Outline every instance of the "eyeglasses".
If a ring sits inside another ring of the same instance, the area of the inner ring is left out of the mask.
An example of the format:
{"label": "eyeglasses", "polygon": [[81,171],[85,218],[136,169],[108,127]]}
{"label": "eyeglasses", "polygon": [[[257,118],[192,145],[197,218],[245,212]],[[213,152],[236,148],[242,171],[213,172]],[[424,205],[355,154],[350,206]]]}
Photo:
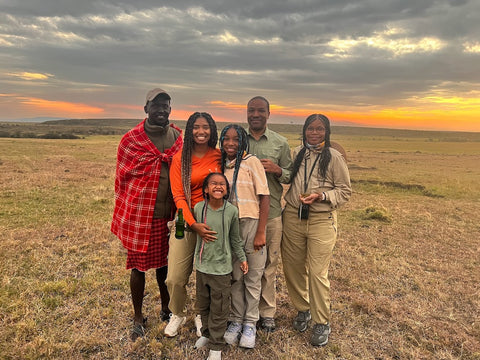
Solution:
{"label": "eyeglasses", "polygon": [[319,127],[313,128],[307,127],[306,130],[306,132],[308,132],[312,133],[316,131],[317,132],[324,132],[327,130],[323,127]]}

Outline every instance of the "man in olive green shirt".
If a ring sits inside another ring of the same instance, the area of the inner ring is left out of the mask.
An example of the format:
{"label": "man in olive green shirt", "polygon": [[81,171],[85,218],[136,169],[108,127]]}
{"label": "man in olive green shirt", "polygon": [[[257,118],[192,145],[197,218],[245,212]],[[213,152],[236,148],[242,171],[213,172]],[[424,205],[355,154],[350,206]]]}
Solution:
{"label": "man in olive green shirt", "polygon": [[290,148],[286,138],[267,128],[267,123],[270,113],[268,100],[260,96],[256,96],[248,102],[247,109],[249,152],[257,156],[261,161],[266,173],[270,195],[270,206],[266,234],[266,244],[267,256],[264,273],[262,279],[262,289],[259,307],[260,321],[260,328],[268,332],[275,330],[275,322],[274,317],[276,310],[276,274],[280,253],[280,246],[282,234],[281,205],[281,199],[283,191],[282,183],[288,183],[290,176],[290,170],[292,163]]}

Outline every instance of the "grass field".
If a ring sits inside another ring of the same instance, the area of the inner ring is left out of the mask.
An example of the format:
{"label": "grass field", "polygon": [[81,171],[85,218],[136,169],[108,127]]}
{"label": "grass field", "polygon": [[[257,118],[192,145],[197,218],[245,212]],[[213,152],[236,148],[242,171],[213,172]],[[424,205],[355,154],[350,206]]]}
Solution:
{"label": "grass field", "polygon": [[[340,131],[332,137],[346,148],[354,191],[351,202],[339,212],[339,235],[331,268],[332,302],[332,332],[329,344],[323,348],[312,348],[308,343],[310,331],[300,335],[290,328],[295,312],[289,302],[281,269],[278,278],[278,330],[271,334],[258,333],[257,348],[246,351],[233,346],[223,354],[228,359],[480,359],[480,224],[480,134],[409,132],[376,131],[369,135],[367,129],[357,131]],[[113,186],[116,150],[121,135],[104,135],[72,140],[0,138],[0,320],[0,359],[204,359],[205,352],[192,350],[196,339],[191,310],[186,326],[175,339],[163,337],[164,324],[159,321],[160,302],[153,272],[148,272],[144,308],[148,321],[146,337],[134,343],[128,340],[133,313],[129,289],[129,273],[125,269],[126,254],[120,243],[109,231],[113,202]],[[283,133],[294,147],[299,144],[299,133],[288,133],[286,127]],[[188,290],[193,296],[193,280]]]}

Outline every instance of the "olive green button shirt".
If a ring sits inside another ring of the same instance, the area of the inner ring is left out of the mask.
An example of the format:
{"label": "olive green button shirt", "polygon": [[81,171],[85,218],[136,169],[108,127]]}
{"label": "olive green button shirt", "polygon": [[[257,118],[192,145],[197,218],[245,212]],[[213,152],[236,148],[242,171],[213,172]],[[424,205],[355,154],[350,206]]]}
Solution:
{"label": "olive green button shirt", "polygon": [[283,188],[282,183],[285,184],[289,182],[290,176],[290,170],[292,165],[292,161],[290,148],[286,138],[271,130],[267,127],[263,135],[257,140],[252,136],[248,128],[247,131],[249,142],[249,153],[253,154],[260,159],[269,159],[282,168],[282,175],[279,177],[271,173],[266,173],[268,185],[270,192],[270,200],[269,219],[275,218],[281,216],[282,207],[281,206],[281,199],[283,192]]}

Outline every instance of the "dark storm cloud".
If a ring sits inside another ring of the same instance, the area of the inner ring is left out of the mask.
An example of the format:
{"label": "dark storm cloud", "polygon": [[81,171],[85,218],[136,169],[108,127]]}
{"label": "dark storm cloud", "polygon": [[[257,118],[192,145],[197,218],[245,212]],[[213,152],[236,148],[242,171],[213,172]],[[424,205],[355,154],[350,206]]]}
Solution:
{"label": "dark storm cloud", "polygon": [[[13,93],[28,89],[30,95],[48,97],[49,93],[61,95],[63,100],[97,101],[100,93],[104,101],[136,103],[147,87],[163,83],[182,95],[178,102],[187,104],[215,99],[223,101],[242,102],[253,92],[267,94],[283,101],[287,105],[328,104],[332,106],[368,106],[401,103],[417,94],[455,85],[455,90],[460,93],[479,88],[478,60],[480,3],[476,1],[403,0],[329,1],[288,0],[284,1],[142,1],[38,0],[20,1],[0,0],[0,59],[2,92]],[[41,86],[31,87],[31,83],[12,80],[12,76],[21,72],[46,74],[50,77]],[[132,100],[132,92],[140,94]]]}

